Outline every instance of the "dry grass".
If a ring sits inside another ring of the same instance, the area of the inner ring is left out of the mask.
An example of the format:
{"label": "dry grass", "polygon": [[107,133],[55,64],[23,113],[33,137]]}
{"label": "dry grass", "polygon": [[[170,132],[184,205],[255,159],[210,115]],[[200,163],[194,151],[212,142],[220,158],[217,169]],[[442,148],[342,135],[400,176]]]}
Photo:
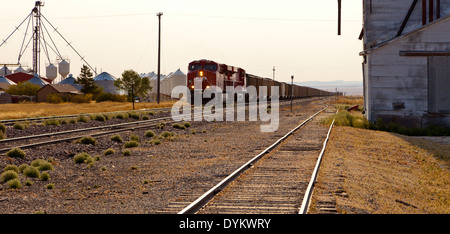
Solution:
{"label": "dry grass", "polygon": [[366,213],[401,214],[405,213],[412,214],[429,214],[450,213],[450,178],[449,161],[441,160],[450,157],[450,151],[448,146],[443,146],[436,151],[436,146],[425,140],[384,132],[344,127],[336,127],[333,131],[319,176],[319,182],[315,193],[319,197],[330,192],[336,200],[338,211],[342,213]]}
{"label": "dry grass", "polygon": [[[125,111],[132,110],[132,104],[128,102],[123,103],[121,102],[107,102],[97,103],[94,102],[85,104],[65,103],[58,104],[40,103],[31,103],[9,104],[0,104],[0,120],[9,119],[18,119],[36,117],[67,115],[86,113],[97,113],[119,111]],[[160,105],[153,103],[135,103],[135,109],[137,110],[141,109],[162,108],[171,107],[175,102],[161,102]]]}

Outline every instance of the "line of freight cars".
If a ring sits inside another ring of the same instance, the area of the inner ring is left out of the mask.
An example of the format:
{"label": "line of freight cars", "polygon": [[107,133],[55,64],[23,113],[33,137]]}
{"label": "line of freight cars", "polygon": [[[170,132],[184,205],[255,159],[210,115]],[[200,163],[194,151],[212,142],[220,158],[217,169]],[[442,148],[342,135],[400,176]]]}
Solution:
{"label": "line of freight cars", "polygon": [[334,96],[335,94],[334,92],[330,92],[314,88],[295,85],[290,84],[283,82],[276,81],[268,78],[264,78],[249,74],[246,74],[247,86],[254,86],[258,91],[260,86],[264,86],[267,87],[267,93],[269,98],[271,96],[271,92],[272,86],[278,87],[279,91],[279,99],[290,99],[291,97],[296,98],[320,97],[329,96]]}

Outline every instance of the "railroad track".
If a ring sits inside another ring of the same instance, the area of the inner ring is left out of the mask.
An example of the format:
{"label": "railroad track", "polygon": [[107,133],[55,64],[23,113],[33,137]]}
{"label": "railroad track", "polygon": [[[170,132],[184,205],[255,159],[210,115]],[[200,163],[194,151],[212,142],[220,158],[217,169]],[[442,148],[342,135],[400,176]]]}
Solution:
{"label": "railroad track", "polygon": [[[331,114],[324,108],[306,120],[301,124],[279,139],[273,144],[231,174],[204,194],[191,197],[187,194],[182,195],[183,199],[178,199],[158,213],[173,213],[175,209],[180,214],[208,214],[212,213],[229,214],[298,214],[301,209],[307,210],[314,183],[320,163],[319,155],[323,155],[326,140],[331,130],[318,124],[317,116],[323,117]],[[190,203],[180,201],[193,200],[197,198],[194,202]],[[309,138],[312,133],[320,137]],[[306,209],[300,207],[305,200],[304,205]]]}
{"label": "railroad track", "polygon": [[[0,140],[0,144],[11,142],[16,143],[12,146],[3,148],[0,149],[0,154],[7,152],[12,149],[15,148],[25,149],[40,146],[72,141],[88,135],[94,137],[108,135],[120,132],[128,131],[132,131],[138,129],[156,127],[159,123],[163,122],[167,124],[174,123],[176,122],[172,120],[172,117],[163,117],[165,118],[160,118],[117,124],[95,127],[71,130],[70,131],[66,131],[50,133],[13,138],[9,138],[2,140]],[[30,143],[26,144],[20,144],[20,142],[27,141],[31,140],[37,140],[37,142]],[[66,135],[72,135],[69,137],[56,137],[59,136],[64,136]],[[56,139],[47,140],[48,138],[52,138],[52,137]],[[38,139],[45,139],[43,141]]]}

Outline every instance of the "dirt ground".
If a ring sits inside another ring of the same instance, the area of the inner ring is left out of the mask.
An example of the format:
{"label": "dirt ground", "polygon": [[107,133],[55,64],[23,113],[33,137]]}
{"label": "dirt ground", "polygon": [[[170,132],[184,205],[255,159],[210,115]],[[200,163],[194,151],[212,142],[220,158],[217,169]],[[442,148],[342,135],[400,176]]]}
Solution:
{"label": "dirt ground", "polygon": [[330,201],[335,203],[338,213],[351,214],[450,214],[450,149],[449,138],[437,137],[410,137],[384,132],[359,129],[348,127],[335,127],[332,132],[319,175],[310,212],[315,213],[322,213],[316,206],[320,201]]}

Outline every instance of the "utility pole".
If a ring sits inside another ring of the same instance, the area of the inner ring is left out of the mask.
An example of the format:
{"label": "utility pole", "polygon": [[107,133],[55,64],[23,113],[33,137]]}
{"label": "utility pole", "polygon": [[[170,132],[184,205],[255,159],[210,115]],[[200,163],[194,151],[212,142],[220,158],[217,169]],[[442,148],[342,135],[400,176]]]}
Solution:
{"label": "utility pole", "polygon": [[164,14],[161,12],[157,13],[157,14],[159,21],[159,27],[158,44],[158,72],[157,89],[157,104],[160,104],[160,75],[161,77],[160,68],[160,64],[161,46],[161,16]]}
{"label": "utility pole", "polygon": [[293,83],[294,77],[292,74],[291,79],[291,96],[290,94],[291,98],[291,112],[293,112]]}
{"label": "utility pole", "polygon": [[275,72],[276,70],[274,65],[273,70],[273,82],[275,79]]}
{"label": "utility pole", "polygon": [[341,25],[342,25],[341,23],[342,19],[341,15],[342,17],[342,0],[338,0],[338,35],[341,35]]}

